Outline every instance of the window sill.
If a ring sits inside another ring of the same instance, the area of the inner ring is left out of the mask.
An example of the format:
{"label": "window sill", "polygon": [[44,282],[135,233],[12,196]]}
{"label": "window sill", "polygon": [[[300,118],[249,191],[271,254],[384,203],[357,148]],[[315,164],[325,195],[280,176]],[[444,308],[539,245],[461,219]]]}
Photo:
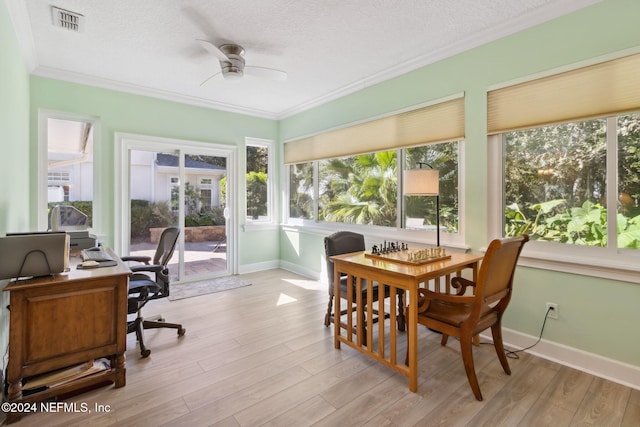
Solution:
{"label": "window sill", "polygon": [[[291,231],[313,235],[325,236],[338,231],[351,231],[365,235],[367,245],[385,240],[390,241],[398,241],[412,244],[428,246],[435,246],[435,233],[424,232],[423,230],[399,229],[387,227],[355,225],[340,223],[314,223],[300,221],[281,224],[282,231]],[[470,248],[464,244],[457,241],[459,236],[445,233],[441,233],[441,246],[456,252],[466,252]]]}
{"label": "window sill", "polygon": [[280,227],[279,224],[272,222],[267,222],[253,221],[251,222],[246,222],[242,227],[244,232],[260,231],[271,230],[279,230]]}
{"label": "window sill", "polygon": [[640,283],[640,253],[636,254],[618,253],[614,257],[602,248],[571,247],[568,251],[565,244],[562,252],[548,250],[544,251],[538,247],[545,243],[539,243],[533,247],[525,247],[519,259],[519,265],[535,268],[608,279],[636,283]]}

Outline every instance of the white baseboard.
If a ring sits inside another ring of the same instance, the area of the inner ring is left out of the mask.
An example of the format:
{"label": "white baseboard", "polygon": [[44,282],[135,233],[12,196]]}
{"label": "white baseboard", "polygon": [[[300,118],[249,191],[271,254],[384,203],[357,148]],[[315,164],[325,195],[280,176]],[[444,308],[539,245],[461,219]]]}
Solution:
{"label": "white baseboard", "polygon": [[[635,389],[640,391],[640,366],[636,366],[574,348],[565,345],[542,339],[540,342],[526,352],[539,357],[556,362]],[[537,338],[508,328],[503,328],[503,343],[510,350],[515,350],[527,347],[536,342]],[[490,335],[480,334],[485,339],[492,340]]]}
{"label": "white baseboard", "polygon": [[302,267],[296,264],[283,261],[273,260],[275,261],[270,261],[251,264],[245,264],[238,267],[238,274],[244,274],[280,268],[295,273],[313,280],[321,280],[321,273],[307,268]]}
{"label": "white baseboard", "polygon": [[317,271],[302,267],[296,264],[283,261],[279,261],[279,268],[296,273],[303,276],[313,280],[321,280],[321,273]]}
{"label": "white baseboard", "polygon": [[255,272],[268,270],[272,269],[276,269],[280,267],[279,261],[275,260],[274,261],[270,261],[258,263],[250,264],[246,264],[238,266],[238,274],[242,274],[251,273]]}

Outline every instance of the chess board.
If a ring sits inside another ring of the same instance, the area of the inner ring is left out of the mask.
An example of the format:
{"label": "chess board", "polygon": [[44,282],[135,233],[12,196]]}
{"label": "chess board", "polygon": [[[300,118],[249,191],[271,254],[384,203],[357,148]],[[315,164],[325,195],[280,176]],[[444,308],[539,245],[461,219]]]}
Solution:
{"label": "chess board", "polygon": [[429,257],[418,260],[410,261],[409,256],[410,250],[399,251],[386,253],[382,254],[374,254],[369,251],[365,251],[365,257],[403,264],[410,265],[417,265],[415,266],[423,265],[443,260],[450,259],[452,255],[448,255]]}

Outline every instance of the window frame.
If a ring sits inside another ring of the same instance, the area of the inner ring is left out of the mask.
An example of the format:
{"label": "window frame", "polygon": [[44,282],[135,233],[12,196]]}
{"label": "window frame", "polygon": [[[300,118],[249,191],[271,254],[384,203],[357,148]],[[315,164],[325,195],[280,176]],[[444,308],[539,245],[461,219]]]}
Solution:
{"label": "window frame", "polygon": [[[286,181],[284,192],[287,196],[283,199],[284,222],[285,227],[325,234],[341,230],[347,230],[365,234],[369,238],[408,242],[423,245],[436,245],[436,231],[423,231],[412,229],[407,229],[401,218],[403,210],[404,196],[400,195],[397,199],[397,210],[400,214],[395,227],[391,227],[322,221],[318,221],[317,216],[319,201],[319,159],[312,162],[314,170],[314,219],[290,218],[289,194],[290,190],[290,169],[292,165],[286,164],[284,174]],[[457,139],[458,148],[458,233],[440,232],[440,246],[461,250],[467,250],[465,235],[465,224],[466,220],[465,209],[465,151],[466,139]],[[401,191],[405,157],[405,149],[410,147],[396,149],[397,161],[397,174],[398,190]],[[455,141],[443,141],[442,143],[449,143]],[[422,145],[430,145],[436,143],[428,143]]]}
{"label": "window frame", "polygon": [[[640,250],[618,248],[617,244],[604,247],[595,247],[552,242],[531,240],[523,249],[520,259],[520,264],[525,266],[590,276],[640,283]],[[487,226],[488,236],[487,241],[503,237],[504,221],[504,165],[505,155],[503,133],[488,136],[487,142],[488,150],[488,222]],[[606,159],[606,196],[607,207],[617,207],[618,185],[617,115],[606,117],[607,124]],[[607,208],[607,224],[616,224],[617,209]],[[616,227],[607,227],[607,241],[617,242]]]}
{"label": "window frame", "polygon": [[[275,141],[271,140],[251,137],[247,137],[245,140],[244,154],[245,164],[242,173],[242,181],[244,185],[245,196],[243,198],[244,202],[242,210],[245,220],[245,228],[258,228],[262,229],[266,227],[277,227],[276,210],[276,191],[275,187],[276,181],[275,154]],[[248,146],[263,147],[267,149],[267,218],[255,220],[247,216],[247,183],[246,179],[247,169],[246,165],[247,153]]]}

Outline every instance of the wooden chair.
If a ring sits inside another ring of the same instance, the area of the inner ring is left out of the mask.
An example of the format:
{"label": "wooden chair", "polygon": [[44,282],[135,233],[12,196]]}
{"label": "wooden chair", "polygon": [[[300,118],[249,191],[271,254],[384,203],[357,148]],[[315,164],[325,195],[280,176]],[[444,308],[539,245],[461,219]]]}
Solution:
{"label": "wooden chair", "polygon": [[[529,239],[528,234],[516,237],[492,240],[484,256],[478,274],[477,283],[458,276],[452,279],[451,285],[456,290],[456,294],[442,294],[419,288],[418,315],[418,323],[426,326],[431,329],[442,333],[441,345],[446,345],[449,336],[454,336],[460,340],[462,358],[469,383],[477,400],[483,400],[475,371],[472,350],[472,338],[486,329],[491,328],[495,350],[505,373],[509,375],[511,373],[503,346],[501,331],[501,320],[511,297],[514,273],[518,258],[524,245]],[[465,295],[468,288],[473,288],[473,294]]]}
{"label": "wooden chair", "polygon": [[[329,299],[327,311],[324,320],[324,325],[328,326],[334,321],[333,310],[334,286],[334,270],[333,263],[330,259],[331,256],[355,252],[365,251],[365,243],[363,234],[346,231],[340,231],[324,238],[325,253],[327,266]],[[404,331],[405,327],[405,320],[403,298],[403,293],[398,291],[398,311],[397,326],[400,331]],[[347,287],[346,282],[347,278],[344,276],[341,280],[341,295],[346,299]],[[362,291],[362,299],[366,302],[367,295],[367,291],[365,287]],[[385,298],[388,297],[388,287],[385,287]],[[374,292],[374,302],[377,301],[377,292]],[[360,319],[358,324],[365,324],[364,319]],[[374,288],[377,288],[378,284],[374,283]],[[346,314],[346,309],[340,314]],[[377,314],[376,309],[373,313]],[[355,294],[353,298],[355,302]]]}

